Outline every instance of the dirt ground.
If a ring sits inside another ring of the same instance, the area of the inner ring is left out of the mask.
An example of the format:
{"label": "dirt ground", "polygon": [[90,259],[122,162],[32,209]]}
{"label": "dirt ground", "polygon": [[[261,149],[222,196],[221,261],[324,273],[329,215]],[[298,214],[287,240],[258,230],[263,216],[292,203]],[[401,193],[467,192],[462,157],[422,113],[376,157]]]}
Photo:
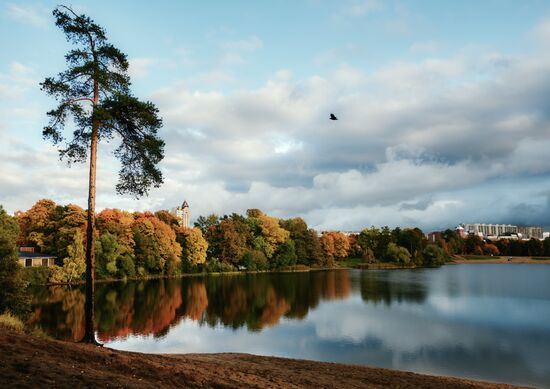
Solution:
{"label": "dirt ground", "polygon": [[[536,264],[550,264],[550,260],[535,260],[530,257],[524,257],[516,256],[512,257],[505,256],[493,259],[475,259],[471,260],[460,257],[455,257],[452,262],[461,264],[465,263],[472,264],[500,264],[505,263],[512,264],[516,263],[523,264],[527,263]],[[513,258],[510,262],[508,258]]]}
{"label": "dirt ground", "polygon": [[213,354],[158,355],[116,351],[110,349],[38,338],[0,328],[0,386],[8,388],[24,387],[41,388],[51,387],[70,388],[104,387],[109,388],[149,388],[172,387],[211,388],[302,388],[450,388],[511,388],[515,386],[480,382],[455,378],[424,375],[369,367],[288,359],[231,353]]}

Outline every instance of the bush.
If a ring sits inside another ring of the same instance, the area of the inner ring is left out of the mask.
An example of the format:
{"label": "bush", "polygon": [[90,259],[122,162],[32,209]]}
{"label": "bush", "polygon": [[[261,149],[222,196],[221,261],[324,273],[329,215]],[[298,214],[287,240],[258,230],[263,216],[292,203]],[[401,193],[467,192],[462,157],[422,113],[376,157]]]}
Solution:
{"label": "bush", "polygon": [[9,310],[15,314],[21,316],[25,316],[30,310],[30,297],[26,291],[27,283],[23,280],[22,275],[21,267],[18,262],[17,249],[16,241],[19,233],[19,227],[15,218],[8,215],[0,205],[0,313]]}
{"label": "bush", "polygon": [[200,273],[203,267],[204,266],[193,263],[186,259],[182,259],[181,264],[181,272],[184,274],[189,274]]}
{"label": "bush", "polygon": [[372,263],[376,261],[373,250],[372,249],[367,247],[367,248],[363,250],[362,254],[362,258],[365,263]]}
{"label": "bush", "polygon": [[208,262],[208,263],[205,269],[208,273],[221,272],[231,272],[236,270],[236,269],[233,265],[222,262],[221,262],[217,259],[215,258]]}
{"label": "bush", "polygon": [[388,244],[386,252],[386,259],[389,261],[401,264],[409,264],[411,259],[411,255],[407,249],[396,244],[392,242]]}
{"label": "bush", "polygon": [[122,278],[131,277],[135,277],[136,273],[135,266],[135,264],[132,258],[129,254],[128,254],[117,257],[117,261],[118,275]]}
{"label": "bush", "polygon": [[10,311],[6,311],[6,312],[0,315],[0,327],[1,327],[13,330],[20,332],[24,332],[24,324],[17,316],[13,315]]}
{"label": "bush", "polygon": [[280,268],[296,264],[297,258],[295,251],[295,245],[293,241],[288,239],[280,245],[277,250],[272,261],[272,268]]}
{"label": "bush", "polygon": [[267,258],[263,252],[258,250],[253,250],[245,253],[242,259],[241,263],[245,266],[247,270],[254,271],[266,270],[268,267],[268,262]]}
{"label": "bush", "polygon": [[423,253],[424,255],[424,264],[427,266],[431,266],[435,267],[443,265],[445,262],[447,257],[442,249],[436,245],[430,244],[426,246]]}
{"label": "bush", "polygon": [[44,285],[48,283],[52,273],[52,269],[49,267],[44,267],[30,267],[22,269],[22,277],[25,281],[31,285]]}

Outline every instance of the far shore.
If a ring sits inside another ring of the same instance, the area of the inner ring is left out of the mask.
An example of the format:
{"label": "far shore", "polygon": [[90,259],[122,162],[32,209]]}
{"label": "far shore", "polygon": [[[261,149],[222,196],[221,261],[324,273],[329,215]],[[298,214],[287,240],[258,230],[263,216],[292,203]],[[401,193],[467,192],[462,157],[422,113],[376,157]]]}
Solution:
{"label": "far shore", "polygon": [[550,264],[550,259],[533,259],[532,257],[518,256],[504,256],[488,259],[490,258],[476,259],[468,259],[461,257],[456,257],[450,262],[448,264],[507,264]]}
{"label": "far shore", "polygon": [[100,387],[149,388],[172,387],[209,388],[330,388],[334,387],[357,388],[486,388],[517,388],[517,386],[450,377],[420,374],[372,367],[232,353],[212,354],[150,354],[119,351],[111,349],[40,338],[0,327],[0,381],[10,387]]}
{"label": "far shore", "polygon": [[[210,276],[231,275],[259,274],[272,273],[296,273],[316,271],[342,270],[349,269],[380,270],[389,270],[412,269],[425,268],[422,266],[416,266],[406,265],[389,262],[375,262],[371,263],[344,263],[337,266],[329,267],[314,267],[302,266],[286,269],[276,269],[256,271],[250,271],[244,270],[240,271],[218,272],[213,272],[183,273],[175,275],[149,275],[142,277],[114,278],[100,279],[96,278],[95,283],[110,283],[134,281],[144,281],[160,279]],[[501,257],[468,259],[461,256],[455,255],[452,260],[445,263],[445,265],[462,264],[550,264],[550,258],[533,259],[532,257],[517,256],[513,257],[505,256]],[[71,283],[53,283],[39,284],[48,286],[77,285],[85,285],[85,280],[78,280]]]}

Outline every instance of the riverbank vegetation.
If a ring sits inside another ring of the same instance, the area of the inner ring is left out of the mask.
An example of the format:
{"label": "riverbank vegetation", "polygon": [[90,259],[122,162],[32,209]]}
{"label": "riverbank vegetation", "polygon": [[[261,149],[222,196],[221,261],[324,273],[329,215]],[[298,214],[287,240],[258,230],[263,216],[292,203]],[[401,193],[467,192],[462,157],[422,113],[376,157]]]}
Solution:
{"label": "riverbank vegetation", "polygon": [[[104,209],[96,215],[96,276],[100,280],[151,278],[193,273],[208,273],[242,271],[305,270],[312,268],[357,267],[371,267],[375,264],[387,263],[391,267],[440,266],[455,254],[469,258],[492,258],[502,255],[522,255],[529,256],[550,255],[550,239],[522,241],[515,240],[485,241],[474,234],[463,239],[451,230],[446,230],[430,242],[419,228],[365,228],[359,233],[351,234],[334,231],[318,232],[310,228],[302,218],[281,219],[268,215],[257,209],[249,209],[245,215],[233,214],[220,217],[216,215],[199,216],[193,228],[181,227],[174,215],[164,210],[154,212],[130,212],[117,209]],[[9,282],[25,282],[33,284],[81,282],[85,267],[85,233],[87,225],[87,212],[75,204],[59,205],[52,200],[42,199],[25,212],[18,212],[12,217],[4,213],[5,222],[2,226],[2,235],[11,236],[10,256],[12,261],[2,260],[2,266],[15,266],[17,259],[16,246],[32,247],[38,252],[47,253],[57,257],[57,265],[49,268],[25,269]]]}
{"label": "riverbank vegetation", "polygon": [[[173,214],[163,210],[156,212],[131,212],[115,209],[105,209],[96,215],[96,275],[98,279],[146,278],[160,276],[176,276],[183,273],[205,273],[214,272],[284,270],[354,266],[366,263],[388,262],[406,266],[440,266],[449,257],[441,244],[430,244],[420,229],[367,228],[357,234],[329,231],[320,233],[310,228],[302,218],[280,219],[265,214],[259,209],[249,209],[245,215],[233,214],[220,217],[216,215],[200,216],[192,228],[181,227]],[[59,205],[51,200],[41,199],[26,212],[17,212],[15,219],[20,231],[17,235],[17,245],[31,247],[40,252],[57,256],[58,265],[47,269],[39,268],[26,271],[28,282],[72,283],[80,281],[85,268],[84,238],[87,225],[87,215],[85,210],[74,204]]]}

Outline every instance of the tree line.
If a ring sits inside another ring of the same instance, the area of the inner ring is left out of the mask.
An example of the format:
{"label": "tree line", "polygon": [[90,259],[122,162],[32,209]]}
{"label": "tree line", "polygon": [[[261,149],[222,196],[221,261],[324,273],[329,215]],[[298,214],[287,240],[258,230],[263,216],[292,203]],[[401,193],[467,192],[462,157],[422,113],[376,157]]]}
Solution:
{"label": "tree line", "polygon": [[448,229],[442,232],[436,243],[440,246],[450,255],[466,255],[509,256],[550,257],[550,237],[543,240],[533,238],[528,240],[503,238],[496,241],[484,239],[479,236],[474,234],[470,234],[463,238],[455,231]]}
{"label": "tree line", "polygon": [[[153,212],[130,212],[117,209],[105,209],[95,215],[96,230],[95,235],[96,276],[103,279],[177,275],[183,273],[245,270],[254,271],[281,269],[299,265],[311,267],[333,267],[338,262],[353,258],[361,262],[392,262],[406,266],[438,266],[446,261],[446,253],[441,244],[430,244],[420,229],[366,228],[358,234],[347,234],[332,231],[320,233],[309,227],[302,218],[281,219],[268,215],[257,209],[249,209],[244,216],[236,213],[220,217],[213,215],[199,217],[192,228],[181,227],[174,215],[164,210]],[[19,231],[16,235],[17,245],[34,247],[37,251],[58,257],[58,266],[43,271],[42,280],[54,283],[70,283],[80,280],[85,270],[85,233],[87,226],[87,211],[74,204],[60,205],[51,200],[41,199],[27,211],[16,213],[14,220]]]}

